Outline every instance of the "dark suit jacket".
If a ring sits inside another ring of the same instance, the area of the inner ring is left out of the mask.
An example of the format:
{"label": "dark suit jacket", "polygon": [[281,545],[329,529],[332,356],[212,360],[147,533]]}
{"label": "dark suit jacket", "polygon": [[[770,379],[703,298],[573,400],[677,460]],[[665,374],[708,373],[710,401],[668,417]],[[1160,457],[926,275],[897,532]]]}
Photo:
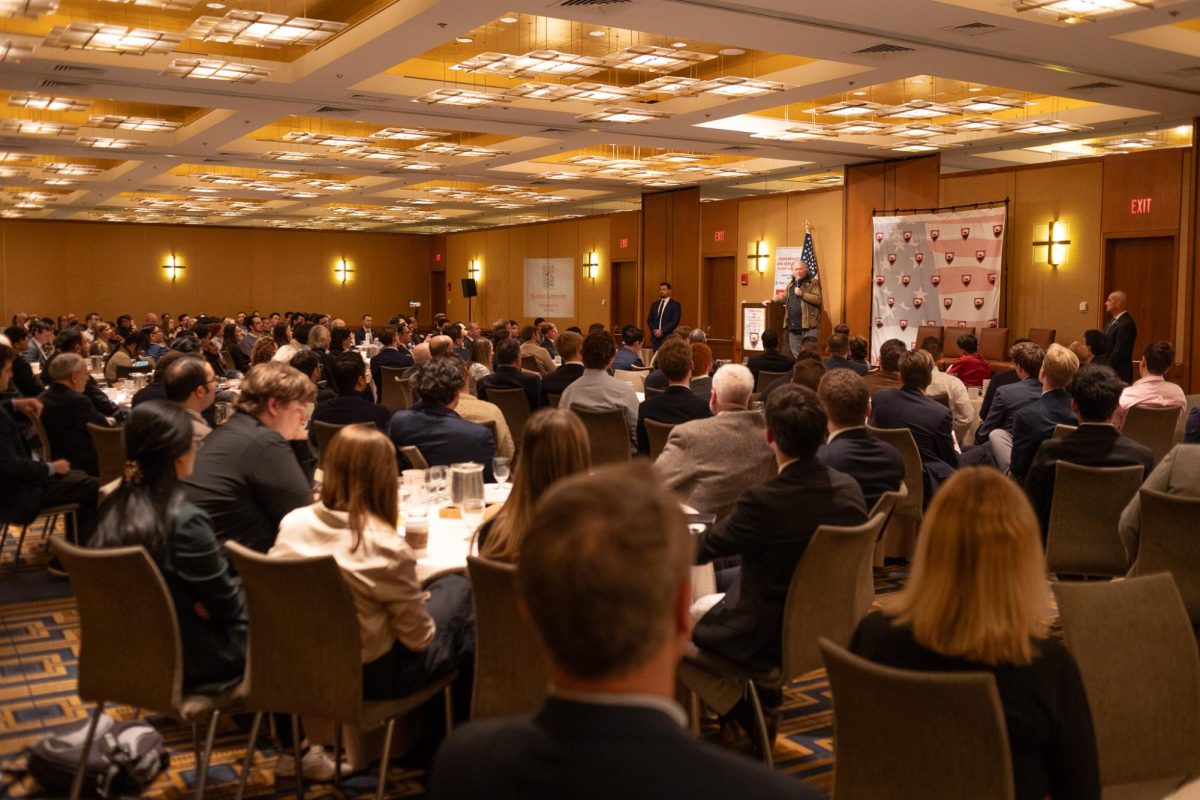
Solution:
{"label": "dark suit jacket", "polygon": [[750,370],[754,378],[756,387],[760,371],[783,373],[790,374],[795,360],[776,351],[767,351],[751,356],[748,360],[746,365]]}
{"label": "dark suit jacket", "polygon": [[[652,303],[649,310],[647,320],[647,330],[651,336],[652,347],[656,349],[661,341],[672,333],[678,326],[681,319],[681,304],[673,298],[668,298],[666,308],[662,316],[662,322],[660,327],[659,320],[661,298]],[[653,332],[661,328],[663,336],[655,336]]]}
{"label": "dark suit jacket", "polygon": [[629,348],[622,346],[615,354],[612,366],[612,370],[629,370],[635,367],[641,368],[645,366],[642,359]]}
{"label": "dark suit jacket", "polygon": [[[493,482],[492,461],[496,454],[494,437],[486,427],[463,419],[454,411],[444,407],[417,403],[411,410],[395,412],[388,424],[388,434],[397,447],[415,445],[430,465],[448,465],[464,462],[474,462],[484,464],[484,482]],[[407,459],[398,450],[398,463],[401,470],[411,468]]]}
{"label": "dark suit jacket", "polygon": [[1144,468],[1143,477],[1149,474],[1154,466],[1153,455],[1148,448],[1121,435],[1110,424],[1082,424],[1077,430],[1059,439],[1048,439],[1042,443],[1024,480],[1024,487],[1037,513],[1044,536],[1047,531],[1054,490],[1056,465],[1059,460],[1084,466],[1097,467],[1140,465]]}
{"label": "dark suit jacket", "polygon": [[487,400],[486,391],[490,388],[498,388],[502,389],[517,388],[524,389],[532,411],[537,410],[541,403],[541,380],[538,376],[529,374],[519,368],[508,366],[499,366],[495,371],[481,379],[476,384],[479,399]]}
{"label": "dark suit jacket", "polygon": [[23,397],[36,397],[44,390],[44,385],[37,377],[33,375],[30,363],[18,355],[13,359],[11,387],[16,389]]}
{"label": "dark suit jacket", "polygon": [[414,366],[414,360],[410,353],[393,348],[382,348],[378,354],[371,359],[370,367],[374,384],[377,390],[381,392],[382,382],[382,367],[406,368]]}
{"label": "dark suit jacket", "polygon": [[904,464],[899,451],[891,445],[869,435],[864,427],[842,431],[818,450],[818,459],[827,466],[854,478],[862,490],[867,510],[871,510],[884,492],[898,490],[904,478]]}
{"label": "dark suit jacket", "polygon": [[649,440],[645,424],[646,419],[669,424],[679,424],[693,420],[706,418],[712,415],[708,403],[695,395],[689,386],[669,386],[663,394],[648,398],[639,405],[637,428],[638,452],[650,454]]}
{"label": "dark suit jacket", "polygon": [[[126,416],[126,412],[112,402],[100,388],[95,379],[89,375],[86,387],[83,392],[102,416],[115,418],[121,420]],[[50,384],[48,366],[58,354],[57,352],[48,359],[40,377],[45,387],[49,388]]]}
{"label": "dark suit jacket", "polygon": [[[353,334],[354,340],[357,345],[361,345],[365,342],[366,330],[361,327],[354,331]],[[379,333],[372,328],[372,336],[377,337]]]}
{"label": "dark suit jacket", "polygon": [[694,737],[663,712],[655,708],[581,703],[550,697],[536,715],[474,722],[456,729],[439,750],[432,771],[429,796],[438,800],[614,800],[658,800],[683,796],[695,800],[816,800],[822,793],[789,775],[764,768],[730,751]]}
{"label": "dark suit jacket", "polygon": [[[313,420],[332,424],[343,425],[362,423],[372,423],[382,432],[386,433],[391,414],[386,407],[368,401],[355,393],[336,397],[316,405],[312,415]],[[316,443],[316,426],[310,426],[309,443]]]}
{"label": "dark suit jacket", "polygon": [[840,368],[844,368],[853,370],[861,376],[866,375],[869,370],[869,365],[864,362],[858,362],[839,356],[831,356],[822,362],[827,371]]}
{"label": "dark suit jacket", "polygon": [[697,563],[704,563],[720,557],[741,555],[741,572],[722,600],[694,625],[693,639],[698,646],[754,670],[776,668],[781,662],[781,632],[786,595],[794,570],[819,524],[858,525],[866,520],[866,509],[861,490],[853,478],[827,467],[814,457],[793,462],[772,480],[747,488],[731,514],[702,536]]}
{"label": "dark suit jacket", "polygon": [[1058,424],[1078,425],[1078,420],[1071,407],[1071,397],[1064,389],[1056,389],[1045,393],[1036,401],[1019,410],[1014,417],[1010,472],[1015,479],[1020,480],[1024,478],[1042,442],[1050,438]]}
{"label": "dark suit jacket", "polygon": [[542,377],[540,381],[540,405],[547,408],[550,404],[549,394],[561,395],[569,385],[581,376],[584,370],[583,364],[578,362],[566,362],[553,372]]}
{"label": "dark suit jacket", "polygon": [[1109,358],[1114,369],[1121,378],[1127,383],[1133,383],[1133,352],[1137,335],[1137,325],[1127,311],[1117,319],[1110,321],[1106,327],[1104,333],[1109,346]]}
{"label": "dark suit jacket", "polygon": [[96,478],[99,473],[98,456],[86,426],[88,422],[107,427],[108,420],[98,413],[87,397],[61,384],[55,383],[38,396],[43,405],[41,420],[47,434],[54,459],[66,458],[72,467]]}
{"label": "dark suit jacket", "polygon": [[925,497],[928,504],[940,484],[951,476],[959,464],[952,440],[952,417],[948,408],[915,389],[903,388],[899,389],[881,389],[872,396],[870,425],[881,428],[906,428],[911,431],[921,457],[925,484]]}
{"label": "dark suit jacket", "polygon": [[1184,441],[1186,443],[1200,443],[1200,406],[1192,408],[1187,417]]}
{"label": "dark suit jacket", "polygon": [[[195,471],[183,484],[186,497],[211,518],[217,538],[222,542],[232,540],[264,554],[274,543],[280,521],[290,511],[313,502],[311,485],[292,445],[276,432],[246,413],[238,412],[231,419],[216,428],[205,438],[203,448],[197,452]],[[299,442],[307,450],[307,443]]]}
{"label": "dark suit jacket", "polygon": [[49,470],[46,464],[34,461],[19,424],[9,402],[2,402],[0,406],[0,520],[24,525],[33,520],[42,503],[42,498],[51,479]]}
{"label": "dark suit jacket", "polygon": [[1000,388],[996,392],[991,408],[976,433],[976,444],[987,442],[991,431],[1001,429],[1012,433],[1015,413],[1039,399],[1042,394],[1042,385],[1035,375]]}

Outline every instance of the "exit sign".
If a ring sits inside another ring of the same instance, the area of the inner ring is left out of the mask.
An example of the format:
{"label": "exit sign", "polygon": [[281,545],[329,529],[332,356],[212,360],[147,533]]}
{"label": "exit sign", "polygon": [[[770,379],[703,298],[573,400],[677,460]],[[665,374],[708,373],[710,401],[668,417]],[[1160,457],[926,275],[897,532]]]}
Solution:
{"label": "exit sign", "polygon": [[629,242],[628,238],[620,238],[619,241],[619,249],[626,249],[628,246],[628,242]]}
{"label": "exit sign", "polygon": [[713,236],[715,242],[721,242],[725,240],[725,230],[715,230]]}
{"label": "exit sign", "polygon": [[1152,198],[1146,197],[1144,198],[1132,198],[1130,202],[1130,211],[1131,215],[1136,215],[1149,214],[1151,211]]}

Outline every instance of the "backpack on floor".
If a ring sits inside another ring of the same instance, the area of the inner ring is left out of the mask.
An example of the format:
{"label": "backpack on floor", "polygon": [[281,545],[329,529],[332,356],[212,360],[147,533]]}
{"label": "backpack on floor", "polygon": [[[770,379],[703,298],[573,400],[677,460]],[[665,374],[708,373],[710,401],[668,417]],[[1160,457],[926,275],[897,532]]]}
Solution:
{"label": "backpack on floor", "polygon": [[[88,755],[82,793],[103,798],[136,797],[169,765],[169,758],[162,735],[151,725],[141,720],[116,722],[106,714],[100,714]],[[91,720],[88,718],[44,738],[29,748],[27,770],[50,793],[69,793],[80,762],[83,746]]]}

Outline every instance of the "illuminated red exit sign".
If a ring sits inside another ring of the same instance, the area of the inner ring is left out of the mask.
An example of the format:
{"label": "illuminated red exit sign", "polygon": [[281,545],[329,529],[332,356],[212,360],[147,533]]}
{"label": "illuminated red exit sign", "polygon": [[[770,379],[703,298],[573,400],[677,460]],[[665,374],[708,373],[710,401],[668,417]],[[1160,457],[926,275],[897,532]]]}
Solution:
{"label": "illuminated red exit sign", "polygon": [[619,241],[619,249],[626,249],[628,246],[628,242],[629,242],[628,238],[620,238]]}
{"label": "illuminated red exit sign", "polygon": [[713,235],[714,239],[714,242],[720,242],[724,241],[725,237],[725,230],[716,230]]}
{"label": "illuminated red exit sign", "polygon": [[1144,198],[1132,198],[1130,202],[1130,211],[1131,215],[1136,215],[1149,214],[1151,211],[1152,198],[1146,197]]}

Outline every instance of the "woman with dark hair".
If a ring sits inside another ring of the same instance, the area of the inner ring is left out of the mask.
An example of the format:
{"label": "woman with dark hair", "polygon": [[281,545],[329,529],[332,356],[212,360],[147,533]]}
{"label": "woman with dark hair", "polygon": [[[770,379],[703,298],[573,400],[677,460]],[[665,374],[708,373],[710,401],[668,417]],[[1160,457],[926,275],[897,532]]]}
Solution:
{"label": "woman with dark hair", "polygon": [[212,368],[215,375],[219,378],[225,377],[227,369],[223,362],[221,350],[223,343],[220,338],[223,326],[219,323],[209,323],[196,328],[201,338],[201,349],[203,357]]}
{"label": "woman with dark hair", "polygon": [[278,348],[273,359],[287,364],[291,357],[302,350],[292,337],[292,328],[288,323],[280,322],[275,325],[272,331],[272,337]]}
{"label": "woman with dark hair", "polygon": [[339,326],[332,329],[331,334],[331,340],[329,346],[329,352],[335,354],[346,351],[348,341],[352,342],[352,331],[347,327],[343,326]]}
{"label": "woman with dark hair", "polygon": [[235,370],[244,374],[250,367],[250,356],[242,350],[240,343],[247,333],[241,325],[226,323],[223,328],[219,350],[221,359],[226,371]]}
{"label": "woman with dark hair", "polygon": [[124,424],[126,460],[123,479],[115,492],[102,504],[97,529],[90,543],[94,547],[144,546],[161,571],[174,600],[183,647],[185,693],[216,692],[240,682],[245,667],[246,617],[240,583],[231,575],[208,515],[187,500],[178,482],[192,475],[199,441],[194,438],[191,419],[183,409],[168,401],[150,401],[135,407]]}
{"label": "woman with dark hair", "polygon": [[471,357],[468,366],[470,381],[470,390],[473,395],[477,395],[477,382],[483,378],[491,374],[491,369],[493,362],[493,349],[492,342],[485,338],[481,337],[472,342],[470,348]]}

